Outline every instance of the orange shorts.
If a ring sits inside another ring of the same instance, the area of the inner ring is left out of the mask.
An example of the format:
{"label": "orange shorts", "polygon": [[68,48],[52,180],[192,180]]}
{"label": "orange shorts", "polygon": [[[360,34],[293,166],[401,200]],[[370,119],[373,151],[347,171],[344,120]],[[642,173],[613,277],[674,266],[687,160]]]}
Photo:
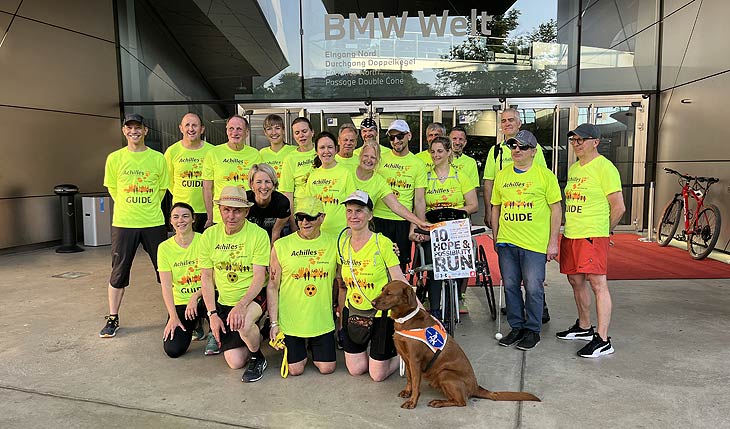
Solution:
{"label": "orange shorts", "polygon": [[562,237],[560,245],[560,272],[564,274],[607,274],[607,257],[610,239],[609,237],[600,237],[573,239]]}

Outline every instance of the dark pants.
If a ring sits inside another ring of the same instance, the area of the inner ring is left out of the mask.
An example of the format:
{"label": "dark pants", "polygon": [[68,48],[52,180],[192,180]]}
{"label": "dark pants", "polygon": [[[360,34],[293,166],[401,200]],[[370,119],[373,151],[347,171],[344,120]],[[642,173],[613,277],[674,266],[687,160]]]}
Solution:
{"label": "dark pants", "polygon": [[186,330],[184,332],[180,327],[176,327],[172,339],[163,340],[163,348],[168,357],[175,358],[182,356],[188,349],[192,340],[192,334],[198,322],[206,318],[207,310],[203,299],[199,299],[197,309],[197,318],[192,320],[186,320],[185,315],[186,305],[175,305],[177,315]]}

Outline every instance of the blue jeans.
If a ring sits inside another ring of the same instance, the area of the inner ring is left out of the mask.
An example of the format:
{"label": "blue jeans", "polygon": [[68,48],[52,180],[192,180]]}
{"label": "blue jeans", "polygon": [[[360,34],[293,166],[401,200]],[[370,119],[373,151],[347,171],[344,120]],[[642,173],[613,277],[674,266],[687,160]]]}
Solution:
{"label": "blue jeans", "polygon": [[[537,333],[541,332],[543,308],[546,254],[530,251],[519,247],[507,246],[497,246],[498,261],[505,291],[507,321],[512,329],[527,329]],[[525,287],[525,296],[523,301],[521,285]]]}

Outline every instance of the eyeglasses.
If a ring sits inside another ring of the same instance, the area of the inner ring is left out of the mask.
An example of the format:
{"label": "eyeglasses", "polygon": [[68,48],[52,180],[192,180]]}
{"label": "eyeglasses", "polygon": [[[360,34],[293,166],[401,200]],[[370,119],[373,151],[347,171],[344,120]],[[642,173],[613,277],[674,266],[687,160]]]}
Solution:
{"label": "eyeglasses", "polygon": [[389,133],[388,137],[391,142],[395,140],[396,138],[400,141],[401,141],[405,138],[406,134],[407,133],[400,133],[392,135],[390,134]]}
{"label": "eyeglasses", "polygon": [[533,148],[532,146],[526,145],[521,145],[517,143],[511,142],[506,145],[512,150],[514,150],[518,148],[522,151],[526,151]]}
{"label": "eyeglasses", "polygon": [[300,213],[295,214],[295,216],[296,222],[301,222],[305,220],[312,222],[316,221],[320,216],[320,214],[319,214],[315,216],[311,216],[306,214]]}
{"label": "eyeglasses", "polygon": [[574,145],[580,145],[584,143],[585,141],[589,140],[593,140],[593,138],[592,137],[586,138],[572,137],[568,139],[569,142]]}

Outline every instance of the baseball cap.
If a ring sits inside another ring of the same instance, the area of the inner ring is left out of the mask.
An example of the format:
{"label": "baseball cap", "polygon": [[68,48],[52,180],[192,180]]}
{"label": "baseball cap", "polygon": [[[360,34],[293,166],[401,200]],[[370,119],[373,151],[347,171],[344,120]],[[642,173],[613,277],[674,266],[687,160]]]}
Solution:
{"label": "baseball cap", "polygon": [[583,139],[587,139],[591,138],[596,139],[600,139],[601,135],[599,128],[592,124],[588,123],[584,123],[579,125],[576,129],[568,132],[567,136],[570,137],[576,135]]}
{"label": "baseball cap", "polygon": [[509,144],[512,140],[517,141],[521,145],[526,145],[536,149],[538,143],[535,136],[529,131],[525,130],[520,130],[515,136],[511,138],[505,142]]}
{"label": "baseball cap", "polygon": [[314,217],[324,212],[324,207],[321,201],[315,197],[309,196],[305,196],[297,199],[295,214],[299,214],[299,213]]}
{"label": "baseball cap", "polygon": [[127,125],[130,122],[139,122],[141,125],[146,126],[144,119],[141,115],[137,114],[126,114],[124,117],[123,121],[123,125]]}
{"label": "baseball cap", "polygon": [[372,118],[368,117],[364,119],[363,120],[360,125],[360,128],[377,128],[377,126],[376,122]]}
{"label": "baseball cap", "polygon": [[346,199],[342,204],[352,203],[357,204],[363,206],[367,206],[371,211],[373,208],[373,203],[369,196],[367,192],[361,190],[357,190],[349,195]]}
{"label": "baseball cap", "polygon": [[221,191],[219,199],[213,201],[217,204],[232,207],[241,207],[245,208],[250,207],[255,203],[248,201],[245,189],[237,186],[226,186]]}
{"label": "baseball cap", "polygon": [[411,131],[406,121],[402,120],[394,120],[389,126],[387,131],[395,130],[401,132],[407,133]]}

